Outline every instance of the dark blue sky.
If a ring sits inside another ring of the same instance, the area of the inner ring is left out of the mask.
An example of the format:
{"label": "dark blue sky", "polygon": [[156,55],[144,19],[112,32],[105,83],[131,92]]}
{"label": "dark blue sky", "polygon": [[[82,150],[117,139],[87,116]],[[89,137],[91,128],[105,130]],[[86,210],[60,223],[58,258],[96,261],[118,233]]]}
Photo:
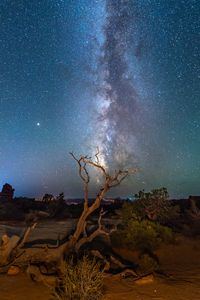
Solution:
{"label": "dark blue sky", "polygon": [[[148,189],[166,186],[172,197],[180,197],[200,193],[200,54],[200,2],[196,0],[153,1],[143,0],[63,0],[55,1],[1,0],[0,8],[0,185],[8,181],[15,187],[17,195],[38,196],[48,192],[56,194],[64,190],[66,197],[82,196],[82,191],[75,164],[67,152],[73,151],[77,154],[94,154],[97,145],[101,149],[101,161],[111,169],[126,166],[135,166],[139,167],[139,173],[113,192],[117,195],[126,196],[136,192],[140,189]],[[90,190],[94,193],[96,176]]]}

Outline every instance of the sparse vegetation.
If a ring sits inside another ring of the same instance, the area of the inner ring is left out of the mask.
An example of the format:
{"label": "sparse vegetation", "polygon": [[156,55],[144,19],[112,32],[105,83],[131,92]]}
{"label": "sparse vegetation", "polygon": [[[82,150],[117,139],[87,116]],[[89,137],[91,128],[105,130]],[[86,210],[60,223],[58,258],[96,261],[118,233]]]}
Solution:
{"label": "sparse vegetation", "polygon": [[61,269],[62,273],[59,286],[56,287],[54,291],[52,300],[96,300],[101,298],[103,290],[103,276],[100,270],[99,265],[93,257],[92,261],[88,256],[83,256],[83,258],[76,261],[73,257],[67,261],[63,263],[62,267]]}
{"label": "sparse vegetation", "polygon": [[168,217],[170,213],[170,210],[171,206],[169,200],[168,201],[169,196],[166,188],[158,188],[160,189],[155,189],[150,191],[150,192],[139,191],[139,193],[135,195],[135,199],[136,200],[131,203],[126,203],[123,208],[123,212],[125,219],[129,218],[139,220],[148,219],[152,221],[158,221],[163,223]]}
{"label": "sparse vegetation", "polygon": [[144,271],[144,273],[159,269],[159,263],[154,254],[154,251],[163,243],[169,244],[174,241],[174,235],[172,229],[160,223],[162,220],[166,220],[170,211],[170,205],[168,201],[168,194],[166,188],[162,188],[146,193],[142,191],[135,196],[136,200],[132,202],[127,202],[123,205],[122,212],[122,224],[119,230],[112,235],[112,241],[115,246],[123,245],[139,252],[139,269]]}
{"label": "sparse vegetation", "polygon": [[128,244],[137,249],[143,252],[148,250],[149,251],[154,251],[162,243],[170,243],[173,239],[173,234],[170,228],[159,223],[163,221],[162,218],[165,220],[170,212],[170,205],[168,199],[168,191],[164,188],[160,188],[147,193],[140,191],[136,196],[136,200],[131,203],[129,202],[124,204],[122,211],[123,224],[121,232],[121,235],[126,244]]}

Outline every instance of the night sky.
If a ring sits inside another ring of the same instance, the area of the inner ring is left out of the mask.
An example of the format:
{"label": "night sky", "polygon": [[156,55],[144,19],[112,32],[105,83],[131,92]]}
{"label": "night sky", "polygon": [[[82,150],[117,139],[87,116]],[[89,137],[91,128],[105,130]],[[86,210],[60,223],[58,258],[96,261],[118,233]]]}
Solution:
{"label": "night sky", "polygon": [[[147,190],[164,186],[168,188],[171,197],[186,197],[191,194],[200,194],[200,0],[34,0],[0,0],[0,185],[9,182],[16,190],[15,195],[41,196],[45,193],[57,194],[64,191],[66,197],[82,197],[82,187],[75,162],[68,153],[72,151],[76,154],[94,154],[97,146],[101,149],[101,163],[111,170],[123,167],[138,167],[138,173],[112,192],[111,194],[125,197],[137,192],[140,188]],[[96,174],[91,185],[91,196],[95,193]]]}

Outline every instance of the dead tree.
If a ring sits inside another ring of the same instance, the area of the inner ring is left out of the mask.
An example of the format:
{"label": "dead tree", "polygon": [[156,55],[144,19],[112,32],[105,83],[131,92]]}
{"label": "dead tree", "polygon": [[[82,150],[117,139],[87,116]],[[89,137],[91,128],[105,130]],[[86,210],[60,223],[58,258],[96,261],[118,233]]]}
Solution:
{"label": "dead tree", "polygon": [[[84,208],[82,213],[78,221],[75,232],[71,238],[72,247],[79,249],[81,245],[82,245],[88,241],[91,242],[92,239],[98,235],[105,234],[101,227],[101,219],[103,214],[102,210],[99,216],[98,225],[98,229],[89,236],[85,237],[86,236],[82,237],[82,234],[85,230],[87,223],[88,218],[93,212],[99,208],[101,204],[103,199],[108,191],[113,188],[121,184],[121,182],[131,173],[135,172],[135,170],[121,170],[115,171],[113,175],[110,175],[104,166],[100,163],[99,156],[99,150],[95,155],[95,161],[86,156],[82,156],[78,158],[72,153],[70,153],[75,161],[77,162],[79,170],[79,175],[83,182],[84,186]],[[87,169],[88,166],[90,166],[97,170],[101,172],[103,177],[103,182],[102,186],[93,203],[89,206],[88,197],[88,193],[90,180],[90,176]]]}
{"label": "dead tree", "polygon": [[[0,252],[5,254],[0,259],[0,272],[5,269],[6,266],[14,264],[19,266],[24,263],[28,266],[38,264],[42,265],[51,264],[56,265],[57,269],[62,262],[65,255],[65,258],[69,253],[76,252],[86,243],[91,242],[96,237],[103,234],[108,236],[110,234],[102,229],[101,223],[101,219],[104,213],[102,209],[99,215],[98,224],[98,228],[89,235],[85,235],[88,217],[100,207],[103,199],[108,191],[115,187],[120,185],[123,180],[131,173],[135,173],[136,170],[118,170],[113,173],[115,174],[110,175],[106,168],[100,163],[99,154],[98,149],[94,160],[87,156],[76,157],[73,153],[70,153],[72,157],[77,163],[80,177],[83,182],[84,188],[84,207],[73,234],[62,244],[55,247],[51,247],[47,245],[39,248],[37,247],[25,248],[24,245],[30,232],[33,227],[29,227],[26,231],[22,239],[16,238],[12,244],[6,243],[2,239],[2,244],[0,247]],[[88,167],[91,167],[100,172],[101,172],[103,181],[100,190],[92,204],[89,204],[88,198],[89,190],[90,176],[88,171]],[[9,250],[5,248],[9,246]]]}

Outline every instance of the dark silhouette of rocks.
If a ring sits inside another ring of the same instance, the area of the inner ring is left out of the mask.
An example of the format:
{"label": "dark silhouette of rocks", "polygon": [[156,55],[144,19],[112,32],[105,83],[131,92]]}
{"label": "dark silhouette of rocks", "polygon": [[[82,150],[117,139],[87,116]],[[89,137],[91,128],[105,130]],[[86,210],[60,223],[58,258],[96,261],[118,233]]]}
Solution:
{"label": "dark silhouette of rocks", "polygon": [[0,194],[0,198],[1,200],[12,201],[13,199],[14,194],[14,190],[12,186],[10,184],[6,183],[3,186],[2,190]]}

